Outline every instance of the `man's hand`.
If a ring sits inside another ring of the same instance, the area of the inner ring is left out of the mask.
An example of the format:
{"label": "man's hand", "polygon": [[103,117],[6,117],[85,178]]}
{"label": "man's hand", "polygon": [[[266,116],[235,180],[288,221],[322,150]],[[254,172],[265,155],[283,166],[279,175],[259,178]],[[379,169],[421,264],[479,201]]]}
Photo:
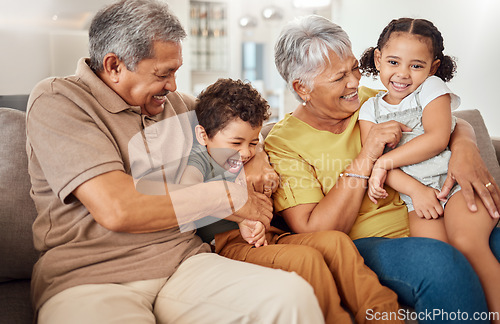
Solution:
{"label": "man's hand", "polygon": [[233,214],[237,217],[254,221],[259,221],[264,225],[266,229],[269,229],[271,220],[273,216],[273,208],[271,199],[262,193],[256,192],[252,184],[248,183],[247,182],[246,193],[241,194],[244,187],[238,184],[228,182],[231,202],[233,204],[234,210]]}

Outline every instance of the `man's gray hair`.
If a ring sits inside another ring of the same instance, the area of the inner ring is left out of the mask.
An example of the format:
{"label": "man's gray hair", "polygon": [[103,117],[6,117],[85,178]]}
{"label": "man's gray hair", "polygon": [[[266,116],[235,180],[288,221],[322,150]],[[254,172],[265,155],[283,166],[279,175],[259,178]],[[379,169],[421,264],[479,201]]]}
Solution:
{"label": "man's gray hair", "polygon": [[186,33],[177,17],[171,13],[166,3],[154,0],[122,0],[106,7],[99,11],[93,19],[89,31],[89,43],[90,67],[95,71],[101,71],[103,67],[103,60],[106,54],[113,53],[124,62],[128,70],[134,71],[138,63],[143,60],[154,56],[154,42],[158,41],[179,43],[186,37]]}
{"label": "man's gray hair", "polygon": [[275,63],[278,71],[289,87],[295,94],[299,100],[301,100],[294,91],[292,86],[293,80],[298,80],[312,90],[314,85],[314,78],[324,71],[329,60],[329,52],[333,50],[342,60],[352,53],[351,43],[347,34],[340,26],[323,17],[316,15],[310,15],[308,16],[300,17],[290,22],[283,28],[275,46]]}

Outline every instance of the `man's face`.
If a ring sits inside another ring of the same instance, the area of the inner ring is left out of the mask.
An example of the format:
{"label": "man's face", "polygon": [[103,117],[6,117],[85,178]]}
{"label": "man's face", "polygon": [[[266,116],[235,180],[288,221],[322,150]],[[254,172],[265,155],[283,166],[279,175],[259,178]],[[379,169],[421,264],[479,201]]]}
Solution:
{"label": "man's face", "polygon": [[133,106],[140,106],[142,114],[149,116],[157,115],[163,111],[166,99],[166,95],[171,91],[176,91],[175,74],[182,64],[182,48],[179,43],[158,41],[154,43],[154,57],[140,61],[136,66],[135,71],[129,71],[122,62],[122,65],[119,77],[119,81],[116,85],[115,91],[129,104]]}

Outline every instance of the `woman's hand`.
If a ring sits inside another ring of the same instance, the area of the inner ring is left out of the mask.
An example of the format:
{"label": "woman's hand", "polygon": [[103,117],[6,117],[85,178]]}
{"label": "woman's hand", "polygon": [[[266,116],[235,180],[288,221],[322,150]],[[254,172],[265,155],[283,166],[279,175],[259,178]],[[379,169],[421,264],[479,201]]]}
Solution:
{"label": "woman's hand", "polygon": [[499,194],[500,190],[493,177],[489,172],[480,155],[477,146],[473,143],[469,141],[461,141],[452,148],[452,153],[448,168],[448,172],[446,180],[441,191],[438,196],[438,199],[445,199],[456,182],[461,186],[461,189],[470,211],[475,212],[477,208],[474,197],[474,190],[478,194],[489,213],[492,218],[499,218],[500,198]]}
{"label": "woman's hand", "polygon": [[457,118],[457,123],[450,139],[450,148],[452,152],[451,158],[448,167],[448,173],[447,178],[441,192],[438,196],[439,199],[445,199],[456,181],[462,187],[462,191],[470,212],[476,212],[477,208],[474,197],[475,190],[492,218],[499,219],[500,199],[500,190],[494,179],[488,170],[481,157],[475,141],[475,134],[471,125],[462,119]]}
{"label": "woman's hand", "polygon": [[373,162],[377,160],[382,155],[386,145],[391,148],[396,147],[400,140],[403,132],[408,132],[412,130],[405,125],[395,121],[389,121],[382,123],[373,125],[370,129],[368,135],[364,138],[363,147],[360,153],[360,156],[365,156]]}

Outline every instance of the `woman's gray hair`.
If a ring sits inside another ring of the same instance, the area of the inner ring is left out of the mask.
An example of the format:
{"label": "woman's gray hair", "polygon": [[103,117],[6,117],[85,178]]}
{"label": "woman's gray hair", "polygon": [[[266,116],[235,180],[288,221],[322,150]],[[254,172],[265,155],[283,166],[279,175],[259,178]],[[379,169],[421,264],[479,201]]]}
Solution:
{"label": "woman's gray hair", "polygon": [[170,12],[166,3],[153,0],[122,0],[106,7],[99,11],[93,19],[89,31],[89,43],[90,67],[95,71],[101,71],[103,67],[103,61],[106,54],[113,53],[124,62],[128,70],[134,71],[138,63],[143,60],[154,56],[154,42],[158,41],[179,43],[186,37],[186,33],[177,17]]}
{"label": "woman's gray hair", "polygon": [[329,60],[329,52],[334,51],[342,60],[352,53],[351,43],[347,34],[340,26],[323,17],[316,15],[310,15],[298,18],[290,22],[283,28],[275,46],[275,63],[278,71],[289,87],[299,100],[301,100],[293,89],[292,84],[294,80],[298,80],[312,90],[314,85],[313,81],[315,77],[324,71]]}

